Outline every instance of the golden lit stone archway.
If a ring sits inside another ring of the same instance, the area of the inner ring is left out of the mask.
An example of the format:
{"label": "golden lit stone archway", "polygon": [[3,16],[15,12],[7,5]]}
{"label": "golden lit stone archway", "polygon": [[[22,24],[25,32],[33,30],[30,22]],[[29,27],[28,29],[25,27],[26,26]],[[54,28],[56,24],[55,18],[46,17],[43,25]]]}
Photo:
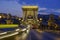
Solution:
{"label": "golden lit stone archway", "polygon": [[38,10],[38,6],[22,6],[23,14],[23,21],[29,24],[29,23],[32,24],[36,24],[37,20],[38,20],[37,16]]}

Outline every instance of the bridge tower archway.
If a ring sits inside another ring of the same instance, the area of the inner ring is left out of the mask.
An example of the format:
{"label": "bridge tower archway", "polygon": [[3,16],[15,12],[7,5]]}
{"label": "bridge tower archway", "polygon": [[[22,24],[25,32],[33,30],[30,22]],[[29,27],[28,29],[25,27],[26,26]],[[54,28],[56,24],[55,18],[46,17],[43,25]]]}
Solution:
{"label": "bridge tower archway", "polygon": [[38,10],[38,6],[22,6],[23,14],[23,21],[28,24],[35,25],[37,25],[37,20],[38,20],[37,16]]}

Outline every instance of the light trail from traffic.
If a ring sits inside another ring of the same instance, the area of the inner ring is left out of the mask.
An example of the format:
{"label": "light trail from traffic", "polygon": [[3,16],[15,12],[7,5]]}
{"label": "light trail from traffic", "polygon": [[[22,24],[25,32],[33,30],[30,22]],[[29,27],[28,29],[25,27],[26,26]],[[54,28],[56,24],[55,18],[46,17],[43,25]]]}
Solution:
{"label": "light trail from traffic", "polygon": [[[16,32],[4,35],[0,36],[0,40],[4,40],[9,39],[12,37],[13,38],[14,36],[14,40],[26,40],[27,37],[30,31],[30,26],[27,26],[26,33],[25,30],[22,29],[23,31],[21,34],[20,29],[17,29],[15,30]],[[12,40],[13,40],[13,39],[12,38]]]}
{"label": "light trail from traffic", "polygon": [[1,39],[12,36],[16,35],[20,32],[14,32],[14,33],[6,35],[1,36],[0,39]]}

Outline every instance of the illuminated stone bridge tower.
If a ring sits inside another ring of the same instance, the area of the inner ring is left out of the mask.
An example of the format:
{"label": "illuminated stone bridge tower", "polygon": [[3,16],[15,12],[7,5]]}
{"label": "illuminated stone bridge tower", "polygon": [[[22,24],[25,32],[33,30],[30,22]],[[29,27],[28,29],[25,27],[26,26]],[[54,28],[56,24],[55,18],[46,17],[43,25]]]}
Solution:
{"label": "illuminated stone bridge tower", "polygon": [[23,13],[23,19],[26,23],[35,24],[37,20],[37,18],[38,6],[24,6],[22,7]]}

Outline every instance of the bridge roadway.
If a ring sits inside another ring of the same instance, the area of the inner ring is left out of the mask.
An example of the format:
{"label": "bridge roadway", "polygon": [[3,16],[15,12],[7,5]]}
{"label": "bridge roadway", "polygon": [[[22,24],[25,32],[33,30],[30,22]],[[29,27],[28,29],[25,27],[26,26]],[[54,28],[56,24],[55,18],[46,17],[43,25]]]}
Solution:
{"label": "bridge roadway", "polygon": [[0,40],[60,40],[60,34],[56,34],[55,32],[50,32],[46,31],[48,32],[44,31],[39,31],[35,29],[31,29],[26,32],[21,33],[17,35],[5,38],[1,39]]}
{"label": "bridge roadway", "polygon": [[[23,32],[12,36],[8,36],[11,35],[11,34],[9,34],[5,36],[0,37],[0,40],[26,40],[28,34],[29,34],[29,30],[27,30],[27,32]],[[4,39],[3,37],[5,37]],[[14,34],[12,33],[12,34]],[[17,32],[16,32],[17,33]],[[7,36],[7,37],[6,36]]]}
{"label": "bridge roadway", "polygon": [[32,29],[31,31],[30,29],[30,32],[28,36],[27,40],[60,40],[60,34],[57,34],[54,32],[49,31],[51,32],[48,31],[40,31]]}

